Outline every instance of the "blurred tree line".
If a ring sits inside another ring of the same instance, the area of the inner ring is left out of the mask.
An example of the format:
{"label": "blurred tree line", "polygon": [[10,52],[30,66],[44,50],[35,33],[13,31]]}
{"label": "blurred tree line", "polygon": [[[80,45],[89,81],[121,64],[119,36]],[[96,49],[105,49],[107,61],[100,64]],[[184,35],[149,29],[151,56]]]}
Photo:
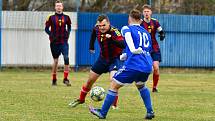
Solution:
{"label": "blurred tree line", "polygon": [[[63,0],[64,4],[64,10],[67,11],[71,11],[90,12],[94,12],[113,13],[128,13],[131,9],[136,8],[140,10],[143,5],[147,3],[147,0]],[[199,15],[215,15],[215,0],[151,0],[153,12],[155,13],[170,14],[168,13],[174,14],[178,14]],[[54,11],[54,6],[55,0],[3,0],[3,4],[2,8],[3,10],[22,11]]]}

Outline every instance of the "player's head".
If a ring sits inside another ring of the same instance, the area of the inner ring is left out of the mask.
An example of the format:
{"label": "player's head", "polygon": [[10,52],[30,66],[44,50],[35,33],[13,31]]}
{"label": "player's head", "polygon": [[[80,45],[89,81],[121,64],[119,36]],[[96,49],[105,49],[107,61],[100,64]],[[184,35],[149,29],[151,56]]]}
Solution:
{"label": "player's head", "polygon": [[134,9],[130,11],[129,16],[128,23],[131,24],[135,24],[133,23],[140,24],[141,18],[141,12],[139,10],[135,9]]}
{"label": "player's head", "polygon": [[152,14],[152,10],[150,5],[145,4],[144,6],[143,4],[142,10],[143,8],[143,12],[144,18],[149,19],[150,19]]}
{"label": "player's head", "polygon": [[60,13],[59,14],[63,12],[63,2],[60,0],[56,0],[55,5],[55,6],[56,13]]}
{"label": "player's head", "polygon": [[107,15],[102,14],[98,16],[96,26],[98,26],[99,30],[103,33],[107,32],[110,28],[110,23],[109,19]]}

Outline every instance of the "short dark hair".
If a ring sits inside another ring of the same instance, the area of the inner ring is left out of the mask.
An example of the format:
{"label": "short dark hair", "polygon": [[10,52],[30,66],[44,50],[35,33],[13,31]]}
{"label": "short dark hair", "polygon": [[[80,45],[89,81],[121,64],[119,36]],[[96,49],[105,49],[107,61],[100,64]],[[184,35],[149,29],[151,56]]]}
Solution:
{"label": "short dark hair", "polygon": [[60,0],[56,0],[55,3],[55,4],[58,3],[64,3]]}
{"label": "short dark hair", "polygon": [[141,12],[139,10],[135,9],[133,9],[132,11],[131,9],[129,16],[137,20],[140,20],[141,18]]}
{"label": "short dark hair", "polygon": [[144,9],[148,9],[152,10],[151,6],[147,4],[144,4],[142,7],[143,11]]}
{"label": "short dark hair", "polygon": [[97,21],[102,22],[105,18],[109,23],[109,19],[107,15],[103,14],[102,14],[98,16]]}

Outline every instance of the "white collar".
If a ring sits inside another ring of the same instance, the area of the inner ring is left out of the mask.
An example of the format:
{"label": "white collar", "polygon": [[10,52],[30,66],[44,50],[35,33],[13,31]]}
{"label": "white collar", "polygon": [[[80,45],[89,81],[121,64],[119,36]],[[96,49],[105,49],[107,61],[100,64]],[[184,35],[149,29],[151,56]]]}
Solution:
{"label": "white collar", "polygon": [[150,22],[151,18],[149,20],[144,18],[144,21],[148,23]]}
{"label": "white collar", "polygon": [[140,26],[140,24],[129,24],[131,25],[135,25]]}

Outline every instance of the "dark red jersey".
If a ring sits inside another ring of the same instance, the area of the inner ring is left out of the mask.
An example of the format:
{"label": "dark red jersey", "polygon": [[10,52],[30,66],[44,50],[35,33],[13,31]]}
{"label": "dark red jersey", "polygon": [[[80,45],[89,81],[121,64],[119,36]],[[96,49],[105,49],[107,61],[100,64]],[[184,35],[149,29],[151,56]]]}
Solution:
{"label": "dark red jersey", "polygon": [[[46,32],[49,36],[50,41],[55,43],[56,44],[62,44],[68,41],[70,30],[71,32],[71,21],[69,16],[62,13],[63,14],[59,14],[55,13],[56,14],[50,14],[47,18],[45,25],[45,30]],[[51,27],[51,30],[48,29]]]}
{"label": "dark red jersey", "polygon": [[147,22],[144,20],[142,21],[141,26],[145,28],[150,34],[152,39],[152,45],[153,51],[157,52],[158,50],[159,52],[159,47],[158,43],[156,39],[156,33],[159,27],[161,27],[158,21],[159,20],[157,20],[153,18],[151,18],[149,22]]}
{"label": "dark red jersey", "polygon": [[100,48],[100,56],[104,58],[108,61],[110,61],[115,58],[119,56],[122,52],[122,51],[125,46],[124,40],[121,34],[118,29],[112,26],[111,26],[109,31],[105,32],[107,33],[102,33],[100,32],[98,27],[94,27],[91,35],[90,46],[90,50],[94,50],[94,45],[96,38],[97,38]]}

